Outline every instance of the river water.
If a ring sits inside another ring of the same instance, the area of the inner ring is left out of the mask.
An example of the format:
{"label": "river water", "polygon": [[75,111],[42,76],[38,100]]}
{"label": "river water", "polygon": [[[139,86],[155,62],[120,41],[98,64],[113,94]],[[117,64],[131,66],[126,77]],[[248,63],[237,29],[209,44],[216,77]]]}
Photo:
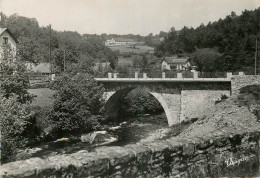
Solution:
{"label": "river water", "polygon": [[[107,146],[121,146],[129,144],[141,143],[164,139],[173,135],[173,129],[168,127],[166,116],[163,114],[161,115],[152,115],[154,116],[147,115],[143,117],[138,119],[133,119],[133,122],[124,123],[119,126],[111,126],[111,128],[118,128],[116,129],[109,129],[108,133],[118,138],[118,141],[116,142],[105,144]],[[92,144],[80,141],[80,139],[70,139],[70,141],[54,142],[43,143],[43,144],[33,148],[29,148],[21,150],[16,156],[15,160],[20,160],[27,159],[32,157],[36,157],[45,158],[49,156],[61,154],[68,154],[80,151],[80,150],[89,152],[93,151],[96,147],[105,146],[101,144]]]}

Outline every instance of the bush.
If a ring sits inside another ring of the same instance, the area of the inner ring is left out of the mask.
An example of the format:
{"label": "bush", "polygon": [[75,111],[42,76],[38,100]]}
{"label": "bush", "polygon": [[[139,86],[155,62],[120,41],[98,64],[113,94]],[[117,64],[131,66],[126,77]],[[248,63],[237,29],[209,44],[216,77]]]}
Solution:
{"label": "bush", "polygon": [[33,106],[31,110],[35,112],[36,122],[36,126],[39,130],[40,133],[41,131],[41,135],[44,135],[45,129],[48,129],[51,125],[49,118],[48,118],[51,111],[52,110],[51,107],[47,107]]}
{"label": "bush", "polygon": [[52,127],[50,134],[54,138],[62,137],[67,136],[71,136],[88,132],[95,130],[99,125],[99,121],[101,112],[101,108],[103,108],[104,103],[102,99],[103,93],[103,87],[97,84],[95,80],[86,74],[79,74],[72,78],[65,76],[60,80],[59,84],[61,85],[58,92],[55,97],[54,107],[50,114],[50,120]]}
{"label": "bush", "polygon": [[23,104],[19,102],[18,102],[20,98],[16,95],[10,95],[8,99],[3,97],[0,102],[0,108],[1,112],[0,119],[0,123],[2,142],[2,150],[1,161],[4,162],[11,159],[11,158],[16,152],[18,147],[24,147],[28,142],[30,138],[34,138],[35,135],[37,135],[37,131],[35,127],[35,116],[33,112],[32,113],[28,103]]}

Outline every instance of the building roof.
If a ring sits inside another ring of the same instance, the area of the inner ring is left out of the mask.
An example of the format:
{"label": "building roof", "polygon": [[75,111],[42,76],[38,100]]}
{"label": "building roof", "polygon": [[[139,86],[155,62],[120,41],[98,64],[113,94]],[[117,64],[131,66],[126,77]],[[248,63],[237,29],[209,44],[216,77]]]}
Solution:
{"label": "building roof", "polygon": [[0,27],[0,37],[2,34],[3,33],[6,31],[10,34],[10,36],[14,39],[16,43],[20,43],[19,42],[15,36],[11,33],[9,29]]}
{"label": "building roof", "polygon": [[167,64],[173,64],[173,59],[170,57],[165,57],[164,60],[165,60]]}
{"label": "building roof", "polygon": [[186,64],[188,62],[188,58],[176,58],[178,59],[173,59],[173,63],[176,64]]}
{"label": "building roof", "polygon": [[133,39],[119,38],[114,38],[115,41],[130,42],[134,42],[134,40]]}
{"label": "building roof", "polygon": [[188,62],[188,58],[179,58],[175,56],[171,56],[173,57],[165,57],[164,59],[167,63],[168,64],[172,65],[181,64],[186,64]]}
{"label": "building roof", "polygon": [[50,63],[41,63],[37,65],[36,65],[32,63],[28,63],[26,64],[27,70],[35,72],[46,73],[51,73],[50,67]]}

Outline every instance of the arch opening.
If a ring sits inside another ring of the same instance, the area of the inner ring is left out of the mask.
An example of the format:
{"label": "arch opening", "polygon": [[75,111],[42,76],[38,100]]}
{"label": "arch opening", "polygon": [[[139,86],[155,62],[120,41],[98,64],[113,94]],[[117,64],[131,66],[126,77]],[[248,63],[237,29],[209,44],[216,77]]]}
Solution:
{"label": "arch opening", "polygon": [[[105,111],[105,116],[108,121],[116,122],[131,121],[137,120],[142,121],[171,126],[173,125],[172,116],[167,104],[161,94],[154,92],[150,92],[148,89],[139,87],[135,88],[136,87],[128,87],[130,88],[125,88],[115,92],[111,92],[106,98]],[[152,116],[159,116],[157,118]]]}

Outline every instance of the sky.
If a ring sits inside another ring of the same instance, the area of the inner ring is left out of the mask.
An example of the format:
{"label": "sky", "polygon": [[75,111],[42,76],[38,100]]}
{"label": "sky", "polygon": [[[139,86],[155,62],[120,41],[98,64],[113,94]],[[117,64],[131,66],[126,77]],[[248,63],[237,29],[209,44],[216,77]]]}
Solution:
{"label": "sky", "polygon": [[260,7],[260,0],[0,0],[0,11],[9,16],[10,15],[16,13],[19,15],[32,18],[36,18],[41,26],[52,25],[53,29],[61,31],[76,31],[82,34],[100,34],[104,33],[111,34],[134,34],[147,35],[150,33],[157,34],[161,31],[169,31],[171,27],[175,27],[175,29],[179,30],[185,26],[190,27],[196,27],[203,23],[206,25],[209,21],[215,21],[220,18],[224,18],[233,11],[239,16],[244,9],[251,10]]}

